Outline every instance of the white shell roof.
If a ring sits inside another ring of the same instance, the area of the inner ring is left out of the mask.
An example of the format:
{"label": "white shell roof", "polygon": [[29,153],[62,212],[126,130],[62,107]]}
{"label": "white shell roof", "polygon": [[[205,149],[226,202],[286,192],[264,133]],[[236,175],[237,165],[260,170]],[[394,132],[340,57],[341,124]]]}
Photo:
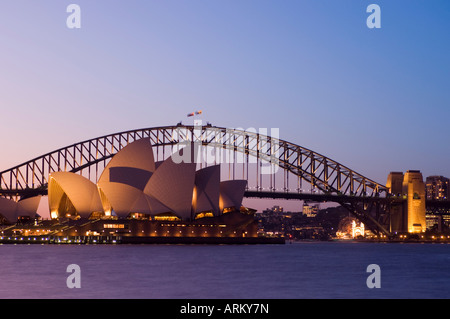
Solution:
{"label": "white shell roof", "polygon": [[225,208],[235,207],[238,210],[241,206],[244,195],[247,182],[246,180],[231,180],[229,181],[224,181],[220,183],[220,209],[222,210]]}
{"label": "white shell roof", "polygon": [[208,167],[196,171],[195,176],[195,185],[196,189],[195,193],[196,197],[193,202],[194,208],[195,213],[207,211],[213,211],[215,215],[219,215],[219,206],[220,184],[220,165],[216,165]]}
{"label": "white shell roof", "polygon": [[16,222],[17,218],[16,214],[17,206],[17,202],[14,201],[6,198],[0,197],[0,215],[2,215],[8,222],[12,223]]}
{"label": "white shell roof", "polygon": [[35,217],[42,196],[36,196],[30,198],[24,199],[17,202],[6,198],[0,197],[0,214],[5,218],[11,223],[15,223],[20,215],[21,216]]}
{"label": "white shell roof", "polygon": [[154,172],[144,190],[144,193],[154,198],[167,207],[175,214],[184,219],[191,217],[192,200],[195,177],[196,163],[186,163],[182,162],[177,164],[170,158],[169,158],[159,165],[158,169]]}
{"label": "white shell roof", "polygon": [[110,168],[119,167],[123,167],[134,168],[150,172],[155,172],[155,164],[153,151],[152,147],[150,143],[150,138],[143,138],[129,144],[122,149],[114,155],[105,168],[102,174],[99,179],[98,183],[110,182]]}
{"label": "white shell roof", "polygon": [[106,212],[109,209],[108,204],[109,204],[118,217],[127,217],[130,212],[143,213],[150,213],[150,209],[148,205],[143,204],[142,202],[137,204],[138,201],[143,194],[139,189],[133,187],[126,184],[110,182],[100,183],[98,185],[99,189],[103,192],[107,199],[107,203],[103,202],[103,207]]}
{"label": "white shell roof", "polygon": [[21,200],[17,203],[17,216],[26,216],[33,217],[35,216],[39,206],[42,196],[37,196],[33,197]]}
{"label": "white shell roof", "polygon": [[50,211],[54,211],[58,209],[63,194],[57,191],[55,183],[59,186],[68,197],[80,216],[87,217],[93,212],[98,211],[102,211],[102,207],[100,198],[97,187],[96,185],[86,178],[80,175],[69,172],[55,172],[50,175],[49,190],[49,201]]}

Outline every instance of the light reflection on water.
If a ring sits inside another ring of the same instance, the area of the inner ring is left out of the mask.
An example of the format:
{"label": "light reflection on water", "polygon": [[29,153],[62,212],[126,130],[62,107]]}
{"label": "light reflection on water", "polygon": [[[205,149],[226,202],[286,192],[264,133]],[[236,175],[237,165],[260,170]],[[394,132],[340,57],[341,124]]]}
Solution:
{"label": "light reflection on water", "polygon": [[[318,242],[278,245],[55,245],[0,245],[0,298],[212,298],[292,299],[301,298],[450,298],[450,244],[397,244]],[[381,289],[369,289],[366,285],[367,274],[366,269],[369,264],[378,264],[381,268]],[[81,289],[69,289],[66,285],[67,274],[66,269],[69,264],[78,264],[81,269]]]}

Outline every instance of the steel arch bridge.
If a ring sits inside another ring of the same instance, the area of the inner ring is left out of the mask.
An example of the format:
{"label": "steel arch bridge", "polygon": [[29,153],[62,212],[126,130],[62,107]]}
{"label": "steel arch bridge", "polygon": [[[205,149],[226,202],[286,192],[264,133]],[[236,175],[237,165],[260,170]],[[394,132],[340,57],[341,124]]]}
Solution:
{"label": "steel arch bridge", "polygon": [[101,172],[111,158],[126,145],[141,138],[149,138],[154,148],[156,161],[167,158],[175,148],[188,143],[196,143],[202,147],[200,166],[222,163],[222,179],[245,179],[249,182],[245,197],[299,199],[336,202],[346,208],[375,233],[389,236],[389,211],[393,200],[386,187],[325,156],[306,148],[255,130],[240,130],[213,126],[209,124],[204,126],[191,126],[180,124],[173,126],[156,127],[126,131],[103,136],[73,144],[43,155],[4,171],[0,172],[0,196],[19,199],[37,195],[46,195],[49,173],[63,171],[78,173],[96,182]]}

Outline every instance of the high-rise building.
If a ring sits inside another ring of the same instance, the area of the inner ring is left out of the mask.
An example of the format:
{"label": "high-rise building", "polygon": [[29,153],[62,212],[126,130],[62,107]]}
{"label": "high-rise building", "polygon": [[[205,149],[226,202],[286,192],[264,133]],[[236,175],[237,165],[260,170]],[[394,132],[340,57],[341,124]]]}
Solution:
{"label": "high-rise building", "polygon": [[319,210],[319,206],[318,204],[314,204],[310,205],[304,203],[302,213],[308,217],[316,217],[317,214]]}
{"label": "high-rise building", "polygon": [[275,213],[283,213],[284,210],[283,207],[276,205],[272,207],[272,211]]}
{"label": "high-rise building", "polygon": [[441,176],[428,176],[426,179],[426,198],[432,200],[448,200],[450,197],[449,178],[448,178]]}

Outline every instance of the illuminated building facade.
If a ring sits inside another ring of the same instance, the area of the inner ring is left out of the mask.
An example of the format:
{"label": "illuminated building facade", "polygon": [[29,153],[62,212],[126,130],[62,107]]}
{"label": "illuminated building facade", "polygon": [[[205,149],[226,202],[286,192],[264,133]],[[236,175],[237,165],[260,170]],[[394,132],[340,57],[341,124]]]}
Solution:
{"label": "illuminated building facade", "polygon": [[426,189],[426,198],[432,200],[448,200],[449,198],[450,191],[449,184],[449,178],[448,178],[441,176],[428,176],[426,179],[425,185]]}
{"label": "illuminated building facade", "polygon": [[355,220],[353,220],[352,225],[352,238],[356,238],[361,236],[364,237],[365,235],[365,228],[364,224],[360,222],[358,226]]}
{"label": "illuminated building facade", "polygon": [[319,209],[319,205],[317,204],[313,205],[309,205],[305,204],[303,206],[302,213],[308,217],[311,218],[315,218],[318,213]]}
{"label": "illuminated building facade", "polygon": [[365,225],[361,222],[357,220],[353,217],[344,217],[339,223],[338,228],[336,232],[336,237],[340,239],[357,239],[361,237],[365,237],[366,236],[365,229]]}
{"label": "illuminated building facade", "polygon": [[[441,176],[428,176],[425,183],[426,193],[427,200],[434,201],[449,201],[450,195],[449,178]],[[436,230],[440,233],[444,227],[448,228],[450,225],[450,209],[446,207],[442,207],[434,208],[427,208],[427,228],[432,230]]]}

